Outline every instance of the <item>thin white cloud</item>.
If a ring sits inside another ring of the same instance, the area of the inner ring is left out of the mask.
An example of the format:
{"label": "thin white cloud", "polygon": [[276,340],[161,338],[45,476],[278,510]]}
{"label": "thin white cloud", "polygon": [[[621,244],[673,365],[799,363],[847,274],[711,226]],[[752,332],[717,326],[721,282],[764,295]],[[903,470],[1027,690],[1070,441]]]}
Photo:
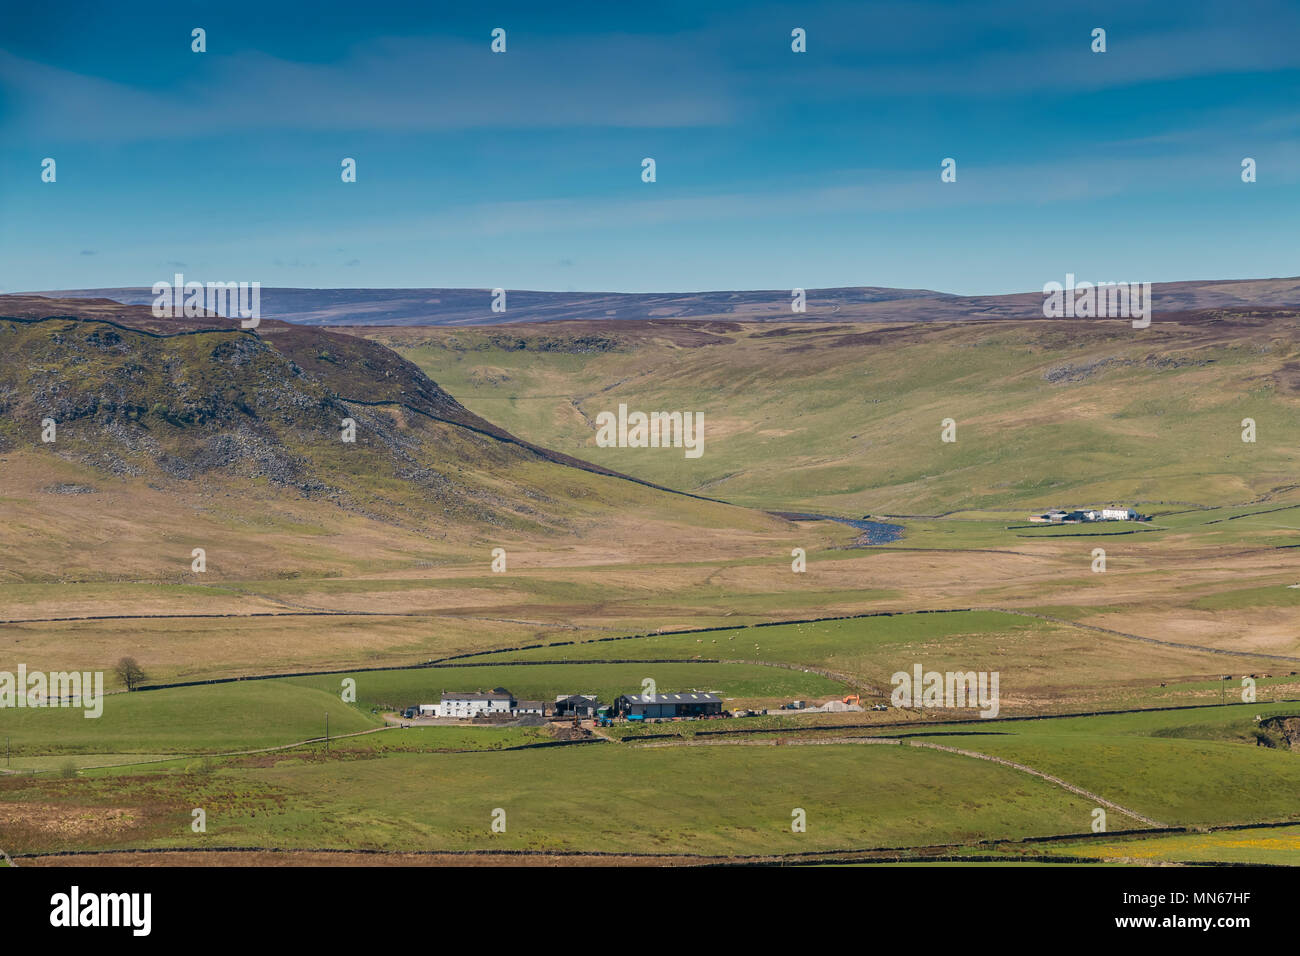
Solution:
{"label": "thin white cloud", "polygon": [[[507,54],[491,54],[487,42],[435,36],[371,38],[332,63],[296,62],[258,52],[192,54],[190,78],[177,89],[161,93],[55,67],[0,50],[0,83],[9,93],[9,133],[101,141],[147,141],[249,130],[415,131],[589,127],[665,128],[721,125],[758,117],[775,106],[939,95],[955,99],[1089,91],[1201,76],[1300,69],[1300,6],[1265,1],[1261,17],[1188,6],[1177,11],[1133,1],[1118,22],[1097,22],[1087,3],[1056,3],[1046,13],[1020,1],[994,4],[886,3],[767,8],[743,19],[722,15],[683,35],[511,35]],[[786,22],[808,24],[812,53],[797,58],[789,52]],[[1092,23],[1109,28],[1107,54],[1091,53],[1089,30]]]}
{"label": "thin white cloud", "polygon": [[81,140],[130,141],[227,135],[240,130],[327,130],[394,131],[592,127],[690,127],[731,122],[740,104],[717,60],[700,60],[671,38],[615,36],[544,38],[531,43],[519,36],[506,54],[491,54],[487,44],[432,37],[378,39],[359,46],[339,62],[326,64],[293,62],[258,52],[196,55],[193,78],[177,90],[159,93],[34,62],[0,49],[0,81],[9,91],[13,112],[8,125],[11,133]]}
{"label": "thin white cloud", "polygon": [[[746,49],[761,48],[762,33],[782,17],[792,23],[809,24],[809,52],[796,71],[782,71],[774,82],[762,82],[771,60],[753,56],[748,64],[754,80],[771,97],[794,100],[852,98],[870,101],[879,98],[939,95],[956,99],[1090,91],[1205,76],[1283,71],[1300,68],[1300,7],[1287,0],[1258,0],[1249,8],[1130,0],[1120,10],[1107,12],[1087,0],[961,4],[905,1],[807,8],[778,6],[740,26],[746,35],[731,40]],[[1091,29],[1107,29],[1107,53],[1091,52]],[[738,29],[730,24],[714,28],[719,32]]]}
{"label": "thin white cloud", "polygon": [[[1103,156],[1069,162],[980,166],[959,164],[957,183],[941,184],[938,164],[928,172],[870,169],[837,171],[825,184],[755,182],[729,192],[656,194],[656,186],[637,187],[644,196],[583,196],[470,204],[442,209],[434,215],[395,217],[349,224],[347,235],[352,242],[423,241],[445,235],[470,240],[527,235],[600,233],[627,236],[639,229],[795,219],[801,222],[966,207],[1044,206],[1088,200],[1102,202],[1133,194],[1180,194],[1207,186],[1240,184],[1236,158],[1215,155],[1114,158]],[[1300,182],[1300,165],[1283,162],[1269,172],[1279,184]],[[292,246],[313,242],[320,237],[288,230],[282,235],[262,238]],[[1300,143],[1276,144],[1277,156],[1297,157]],[[1097,142],[1096,151],[1104,154],[1105,145]]]}

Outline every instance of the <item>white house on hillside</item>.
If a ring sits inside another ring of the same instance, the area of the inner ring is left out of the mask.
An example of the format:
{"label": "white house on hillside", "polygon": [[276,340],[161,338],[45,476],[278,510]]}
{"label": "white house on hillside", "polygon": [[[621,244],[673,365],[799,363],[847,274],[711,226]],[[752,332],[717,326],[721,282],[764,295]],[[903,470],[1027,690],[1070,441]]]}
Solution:
{"label": "white house on hillside", "polygon": [[1034,523],[1048,523],[1052,524],[1082,522],[1111,521],[1118,520],[1137,521],[1140,517],[1135,510],[1122,508],[1105,508],[1101,509],[1083,509],[1069,512],[1057,509],[1052,510],[1042,514],[1030,515],[1029,520]]}
{"label": "white house on hillside", "polygon": [[498,713],[510,714],[514,708],[515,702],[512,694],[503,688],[497,688],[488,692],[477,691],[471,693],[443,692],[435,716],[467,719],[482,715]]}

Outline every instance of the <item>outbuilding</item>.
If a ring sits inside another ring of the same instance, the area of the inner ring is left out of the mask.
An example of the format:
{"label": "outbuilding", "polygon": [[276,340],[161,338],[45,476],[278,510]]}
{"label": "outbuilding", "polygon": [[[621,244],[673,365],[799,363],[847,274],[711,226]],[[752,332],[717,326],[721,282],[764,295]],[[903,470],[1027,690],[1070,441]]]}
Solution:
{"label": "outbuilding", "polygon": [[572,694],[557,696],[553,707],[554,717],[593,717],[600,704],[598,698],[594,695]]}
{"label": "outbuilding", "polygon": [[698,692],[684,692],[671,694],[660,694],[624,695],[618,698],[615,705],[618,712],[632,719],[644,719],[711,716],[721,714],[723,701],[717,694]]}

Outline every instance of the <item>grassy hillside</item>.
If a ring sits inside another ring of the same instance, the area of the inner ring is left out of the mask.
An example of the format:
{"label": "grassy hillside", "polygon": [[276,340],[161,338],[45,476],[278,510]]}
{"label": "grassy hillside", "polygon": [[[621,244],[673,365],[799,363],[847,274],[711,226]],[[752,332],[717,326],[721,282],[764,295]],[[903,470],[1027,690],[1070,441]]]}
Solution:
{"label": "grassy hillside", "polygon": [[[1294,831],[1285,829],[1189,836],[1173,833],[1134,838],[1091,833],[1094,808],[1106,801],[1108,832],[1144,825],[1130,810],[1170,827],[1276,823],[1296,820],[1300,811],[1291,797],[1300,769],[1295,753],[1257,745],[1255,716],[1300,713],[1295,704],[1236,706],[1054,720],[989,722],[976,734],[968,724],[914,730],[831,728],[775,738],[760,731],[722,742],[692,739],[529,748],[549,738],[534,728],[431,728],[388,731],[271,753],[107,768],[79,773],[0,776],[0,812],[10,853],[84,848],[250,846],[366,848],[393,851],[533,850],[737,855],[888,851],[945,845],[944,853],[994,853],[1019,858],[1060,855],[1156,861],[1168,859],[1294,861]],[[187,827],[193,806],[208,811],[208,833],[196,835]],[[1075,835],[1060,844],[987,844],[1047,835]],[[796,807],[807,813],[807,833],[793,833],[788,825]],[[507,811],[506,833],[491,832],[492,811]],[[966,754],[912,746],[918,742],[958,748]],[[863,734],[903,740],[872,744]],[[979,758],[980,754],[1015,762],[1016,767]],[[573,780],[581,780],[581,798],[574,799]]]}
{"label": "grassy hillside", "polygon": [[1178,711],[1052,721],[1030,721],[997,728],[999,733],[956,738],[941,735],[927,739],[1034,766],[1173,826],[1238,823],[1300,818],[1300,805],[1294,796],[1300,783],[1300,757],[1289,749],[1258,745],[1255,717],[1300,714],[1300,704],[1239,705],[1196,712]]}
{"label": "grassy hillside", "polygon": [[[251,332],[221,318],[155,319],[148,310],[101,302],[56,302],[0,296],[0,580],[7,586],[0,607],[0,656],[36,667],[109,669],[123,653],[140,657],[154,679],[411,661],[573,632],[662,625],[657,594],[674,580],[713,604],[712,562],[752,562],[787,556],[794,543],[813,550],[851,538],[844,528],[808,530],[758,512],[661,491],[521,440],[471,412],[411,364],[383,346],[350,336],[267,321]],[[582,567],[605,571],[597,602]],[[341,441],[342,419],[356,421],[356,442]],[[41,440],[46,418],[57,423],[54,442]],[[507,555],[505,571],[492,570],[497,548]],[[194,571],[194,549],[204,550],[205,569]],[[792,607],[809,606],[817,597],[792,597]],[[738,609],[712,609],[719,619]]]}
{"label": "grassy hillside", "polygon": [[[115,322],[88,317],[4,318],[0,299],[0,340],[11,359],[0,364],[0,451],[39,453],[119,479],[189,482],[188,494],[249,493],[248,483],[283,496],[319,500],[357,514],[424,531],[452,528],[460,535],[481,526],[508,531],[558,531],[573,509],[563,499],[573,497],[558,472],[553,480],[527,471],[538,463],[558,463],[583,471],[581,464],[530,446],[471,414],[413,366],[371,343],[319,331],[269,325],[259,333],[223,328],[182,329],[163,335],[149,329],[155,321],[127,311]],[[47,435],[45,422],[54,422],[58,432]]]}
{"label": "grassy hillside", "polygon": [[[24,297],[0,297],[0,466],[6,479],[0,500],[5,558],[0,571],[10,582],[75,582],[170,577],[173,584],[195,584],[259,573],[268,580],[379,571],[476,555],[487,565],[493,546],[532,550],[539,544],[568,549],[625,526],[648,530],[630,545],[660,552],[687,526],[697,530],[703,554],[749,535],[780,535],[788,523],[698,499],[662,493],[589,464],[530,444],[470,412],[415,367],[385,348],[350,336],[268,322],[252,333],[221,319],[158,320],[145,309],[103,304],[51,303]],[[193,547],[209,551],[207,578],[187,575]],[[343,419],[355,421],[355,442],[342,441]],[[54,441],[44,441],[46,419],[55,423]]]}
{"label": "grassy hillside", "polygon": [[[0,775],[0,829],[8,852],[133,847],[276,846],[447,852],[505,849],[630,853],[994,853],[1010,858],[1288,859],[1300,849],[1285,829],[1266,845],[1166,832],[1146,849],[1089,829],[1096,801],[1109,801],[1111,830],[1142,822],[1204,827],[1294,821],[1300,648],[1295,620],[1300,501],[1296,316],[1183,316],[1140,333],[1114,323],[996,323],[925,327],[648,323],[374,331],[376,339],[270,323],[253,335],[202,318],[174,325],[93,301],[81,315],[40,315],[41,305],[6,300],[15,314],[0,321],[0,538],[0,668],[108,670],[123,653],[138,657],[153,682],[278,675],[274,678],[110,694],[97,721],[74,710],[0,710],[13,761]],[[865,704],[888,700],[892,673],[924,669],[1000,672],[1000,715],[1036,718],[958,723],[973,711],[911,708],[598,728],[609,739],[567,744],[567,728],[384,727],[384,710],[498,684],[528,699],[582,691],[610,700],[652,678],[661,690],[716,690],[733,709],[863,694]],[[706,455],[692,461],[673,449],[597,449],[590,420],[621,402],[643,410],[703,411]],[[1043,527],[1025,521],[1030,508],[1114,502],[1138,506],[1154,520],[1134,525]],[[778,518],[767,510],[846,515],[897,513],[901,534],[873,544],[840,522]],[[1049,720],[1043,715],[1188,705],[1196,708]],[[966,754],[862,740],[875,735],[962,749]],[[1032,852],[1017,840],[1050,834],[1070,839]],[[358,422],[356,445],[337,440],[342,416]],[[210,813],[205,837],[188,829],[194,806]],[[41,418],[58,419],[58,442],[40,442]],[[938,441],[943,417],[958,421],[957,444]],[[1260,440],[1240,442],[1240,418],[1255,418]],[[493,808],[509,810],[508,833],[490,832]],[[808,811],[808,833],[790,833],[792,809]],[[1237,704],[1246,675],[1256,682],[1257,703]],[[343,678],[356,679],[356,702],[340,699]],[[191,570],[194,547],[206,549],[207,570]],[[734,502],[673,494],[648,481]]]}
{"label": "grassy hillside", "polygon": [[[7,814],[6,839],[9,853],[83,846],[89,841],[108,847],[155,845],[195,848],[214,845],[452,850],[507,849],[714,853],[783,853],[867,846],[897,846],[1085,830],[1090,807],[1086,800],[1042,781],[990,763],[911,748],[854,744],[803,748],[686,748],[633,750],[607,743],[577,747],[514,752],[441,754],[339,752],[333,757],[290,754],[223,764],[213,773],[128,770],[99,772],[76,780],[0,779],[0,814]],[[53,805],[72,817],[94,812],[102,822],[56,832],[48,825]],[[191,807],[207,808],[208,833],[192,834],[188,825]],[[807,833],[790,832],[795,807],[807,812]],[[506,810],[507,832],[491,833],[492,810]]]}
{"label": "grassy hillside", "polygon": [[[1300,323],[1295,312],[1172,314],[1139,331],[1122,322],[1010,322],[896,326],[771,325],[664,323],[547,323],[496,329],[366,329],[362,334],[395,347],[444,384],[468,407],[537,442],[652,480],[754,507],[818,510],[836,514],[937,514],[972,508],[1042,508],[1054,505],[1192,503],[1208,505],[1255,499],[1294,482],[1300,462]],[[631,409],[703,411],[706,450],[700,459],[686,460],[680,450],[596,447],[593,420],[623,402]],[[1243,444],[1241,420],[1255,419],[1258,441]],[[957,442],[940,441],[941,421],[957,422]]]}

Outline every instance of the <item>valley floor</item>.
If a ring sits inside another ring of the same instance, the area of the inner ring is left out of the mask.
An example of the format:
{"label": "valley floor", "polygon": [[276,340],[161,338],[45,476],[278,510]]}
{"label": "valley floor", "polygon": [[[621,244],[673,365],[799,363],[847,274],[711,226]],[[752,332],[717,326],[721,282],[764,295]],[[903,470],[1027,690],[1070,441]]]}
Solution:
{"label": "valley floor", "polygon": [[[1291,452],[1271,445],[1253,467],[1236,459],[1197,471],[1194,449],[1136,458],[1140,428],[1093,461],[1088,443],[1055,450],[1021,444],[1022,458],[917,465],[927,476],[897,474],[830,404],[813,416],[847,452],[749,443],[755,422],[725,420],[712,478],[661,461],[640,476],[738,504],[674,495],[546,460],[511,465],[511,488],[531,488],[533,516],[438,526],[248,484],[224,486],[104,475],[66,458],[9,448],[0,507],[0,670],[105,672],[109,690],[97,720],[72,707],[0,709],[0,847],[18,864],[648,864],[654,865],[907,863],[1300,864],[1300,499]],[[380,332],[443,379],[454,354],[453,391],[472,409],[511,406],[509,426],[525,438],[582,454],[582,401],[556,412],[543,388],[581,379],[595,397],[633,358],[615,342],[604,366],[558,350],[539,356],[476,331]],[[1090,331],[1074,344],[1064,326],[986,343],[968,330],[908,330],[899,347],[975,356],[967,385],[992,403],[995,366],[1029,396],[1047,392],[1080,429],[1164,414],[1163,397],[1125,409],[1093,387],[1109,374],[1151,379],[1166,368],[1132,356],[1093,367],[1081,355],[1110,347]],[[769,711],[766,716],[591,728],[392,725],[392,714],[448,691],[504,686],[521,698],[638,693],[648,678],[660,692],[714,691],[728,710]],[[1179,332],[1188,355],[1167,370],[1180,390],[1224,369],[1233,382],[1268,378],[1293,355],[1252,324],[1243,345],[1193,323]],[[798,346],[802,335],[845,337],[834,329],[751,330],[733,370],[779,359],[809,397],[846,388],[847,366],[822,368]],[[892,700],[896,675],[923,672],[998,674],[997,712]],[[1118,495],[1152,519],[1093,526],[1030,525],[1031,505],[1111,503]],[[683,346],[679,332],[635,347],[663,351],[660,376],[723,376],[726,344]],[[863,712],[796,716],[781,705],[860,698]],[[131,693],[112,674],[122,656],[136,657],[148,677]],[[809,514],[894,525],[901,531],[863,541],[860,528]],[[1258,398],[1281,423],[1294,400],[1281,386]],[[1080,477],[1032,487],[1014,476],[1059,468]],[[875,329],[867,346],[849,336],[840,346],[855,362],[889,336]],[[927,398],[939,379],[917,383],[916,414],[940,417]],[[207,569],[191,570],[191,548],[206,547]],[[503,381],[520,382],[518,403],[499,393]],[[985,407],[989,427],[1011,411]],[[626,457],[599,462],[632,474]],[[1164,482],[1168,494],[1133,497]]]}

